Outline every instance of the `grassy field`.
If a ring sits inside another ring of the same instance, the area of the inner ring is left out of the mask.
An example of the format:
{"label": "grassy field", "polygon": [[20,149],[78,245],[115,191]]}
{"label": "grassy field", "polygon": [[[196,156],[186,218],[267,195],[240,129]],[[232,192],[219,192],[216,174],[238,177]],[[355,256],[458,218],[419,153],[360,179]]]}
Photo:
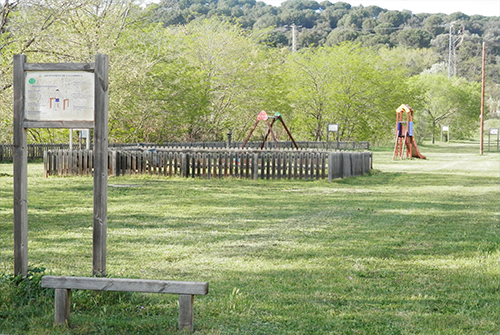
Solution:
{"label": "grassy field", "polygon": [[[107,272],[110,277],[210,281],[210,295],[195,298],[195,329],[197,334],[500,334],[500,157],[498,153],[478,154],[478,148],[468,143],[452,143],[447,145],[421,146],[420,151],[429,159],[393,161],[391,150],[376,149],[374,153],[374,171],[368,176],[326,182],[173,179],[142,177],[109,178]],[[28,280],[13,279],[12,204],[12,164],[0,164],[0,273],[5,273],[0,281],[0,334],[177,334],[177,297],[171,295],[78,291],[72,293],[71,329],[53,326],[53,291],[39,288],[40,274],[91,276],[92,263],[92,178],[42,178],[42,164],[29,164],[29,261],[33,270]]]}

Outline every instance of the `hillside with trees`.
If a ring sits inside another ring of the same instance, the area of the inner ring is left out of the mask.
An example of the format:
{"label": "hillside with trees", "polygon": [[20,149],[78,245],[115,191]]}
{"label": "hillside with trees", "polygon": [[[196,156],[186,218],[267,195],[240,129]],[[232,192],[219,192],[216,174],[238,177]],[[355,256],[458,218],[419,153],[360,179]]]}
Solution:
{"label": "hillside with trees", "polygon": [[[455,136],[466,138],[477,132],[480,99],[481,49],[483,41],[487,45],[488,110],[496,113],[500,99],[500,18],[454,14],[416,14],[406,11],[390,11],[376,6],[354,7],[342,2],[287,0],[279,8],[251,0],[178,1],[168,0],[144,7],[131,0],[115,0],[67,1],[62,4],[55,0],[33,1],[4,1],[0,8],[0,142],[10,142],[12,137],[12,55],[25,53],[29,62],[92,62],[96,52],[110,55],[110,141],[123,142],[211,141],[224,139],[227,130],[231,129],[235,140],[244,139],[259,111],[280,112],[287,121],[295,137],[302,140],[325,140],[326,125],[331,122],[341,123],[341,140],[385,141],[392,137],[395,109],[403,102],[414,107],[420,136],[430,139],[435,137],[441,124],[452,125]],[[67,140],[67,130],[30,129],[30,142],[54,142]]]}

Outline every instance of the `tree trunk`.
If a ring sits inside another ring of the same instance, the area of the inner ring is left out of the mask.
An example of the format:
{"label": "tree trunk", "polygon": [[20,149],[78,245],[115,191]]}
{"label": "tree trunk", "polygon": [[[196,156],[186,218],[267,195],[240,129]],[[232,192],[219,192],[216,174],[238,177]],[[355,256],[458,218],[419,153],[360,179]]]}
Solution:
{"label": "tree trunk", "polygon": [[436,122],[434,119],[432,122],[432,144],[435,144],[435,134],[436,126]]}

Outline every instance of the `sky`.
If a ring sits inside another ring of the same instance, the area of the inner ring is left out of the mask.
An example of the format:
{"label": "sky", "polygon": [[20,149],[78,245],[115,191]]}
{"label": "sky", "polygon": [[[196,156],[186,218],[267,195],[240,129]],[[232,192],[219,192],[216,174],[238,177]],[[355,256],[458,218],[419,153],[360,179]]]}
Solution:
{"label": "sky", "polygon": [[[461,12],[471,16],[476,14],[486,16],[500,16],[500,0],[358,0],[354,1],[348,0],[339,0],[348,3],[354,6],[362,5],[366,7],[374,5],[389,10],[410,10],[413,14],[424,13],[439,13],[450,14],[456,12]],[[279,6],[283,0],[261,0],[268,4]],[[335,0],[328,0],[331,2],[339,2]],[[321,2],[320,0],[315,1]]]}

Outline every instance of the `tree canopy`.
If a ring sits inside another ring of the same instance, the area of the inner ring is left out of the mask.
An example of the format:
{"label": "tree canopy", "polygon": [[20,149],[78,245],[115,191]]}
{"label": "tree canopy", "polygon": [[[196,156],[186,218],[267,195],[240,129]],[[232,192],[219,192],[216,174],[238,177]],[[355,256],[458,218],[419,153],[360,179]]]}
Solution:
{"label": "tree canopy", "polygon": [[[92,62],[96,52],[110,55],[110,141],[146,142],[223,140],[229,128],[235,139],[244,139],[260,110],[281,113],[297,139],[324,140],[327,122],[341,123],[341,140],[386,140],[392,136],[394,110],[402,103],[413,105],[423,132],[431,138],[440,122],[448,122],[456,127],[455,136],[466,137],[476,130],[475,115],[479,109],[477,97],[481,68],[481,42],[487,45],[488,104],[493,112],[499,107],[500,18],[454,14],[416,14],[406,11],[391,11],[375,6],[353,6],[343,2],[288,0],[277,8],[255,0],[163,0],[157,4],[140,6],[133,0],[56,1],[52,0],[10,0],[0,4],[0,142],[10,142],[12,137],[12,58],[14,54],[28,54],[28,62]],[[67,131],[30,129],[30,142],[61,141],[67,139]],[[445,75],[449,56],[450,31],[455,41],[456,77],[448,79]],[[291,50],[293,39],[297,50]]]}

